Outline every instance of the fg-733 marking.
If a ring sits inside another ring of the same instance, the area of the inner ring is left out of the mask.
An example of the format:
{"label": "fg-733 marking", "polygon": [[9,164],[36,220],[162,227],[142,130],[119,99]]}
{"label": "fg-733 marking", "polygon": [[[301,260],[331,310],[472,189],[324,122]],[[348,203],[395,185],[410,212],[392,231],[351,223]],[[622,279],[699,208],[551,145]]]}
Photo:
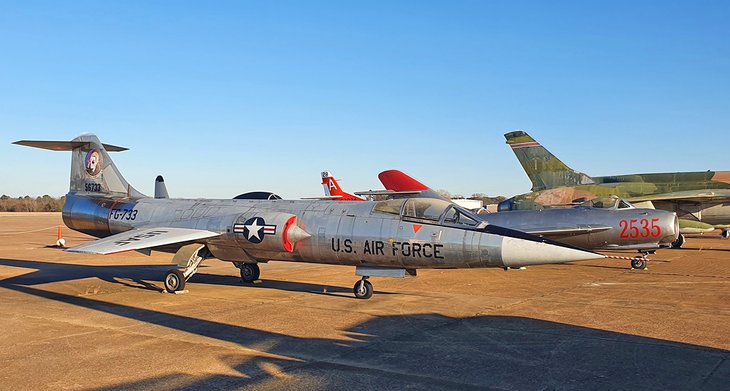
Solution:
{"label": "fg-733 marking", "polygon": [[132,221],[136,219],[138,213],[138,209],[125,209],[115,208],[110,210],[110,218],[114,220],[123,220]]}

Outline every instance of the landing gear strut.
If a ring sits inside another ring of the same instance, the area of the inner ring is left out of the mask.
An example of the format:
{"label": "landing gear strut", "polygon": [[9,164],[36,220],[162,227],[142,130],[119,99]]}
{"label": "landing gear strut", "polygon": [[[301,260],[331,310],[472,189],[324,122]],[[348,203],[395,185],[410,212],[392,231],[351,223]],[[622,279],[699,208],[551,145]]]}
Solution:
{"label": "landing gear strut", "polygon": [[368,278],[367,276],[363,276],[363,278],[354,285],[353,291],[356,298],[361,299],[369,299],[373,294],[373,287],[371,283],[367,280]]}
{"label": "landing gear strut", "polygon": [[241,280],[245,283],[252,283],[259,279],[260,273],[260,269],[258,264],[252,263],[240,263],[236,265],[240,270]]}
{"label": "landing gear strut", "polygon": [[180,248],[173,258],[173,262],[179,268],[171,269],[165,274],[164,281],[165,290],[170,293],[178,292],[184,290],[187,280],[196,272],[199,265],[205,258],[210,255],[205,245],[197,244],[191,244]]}

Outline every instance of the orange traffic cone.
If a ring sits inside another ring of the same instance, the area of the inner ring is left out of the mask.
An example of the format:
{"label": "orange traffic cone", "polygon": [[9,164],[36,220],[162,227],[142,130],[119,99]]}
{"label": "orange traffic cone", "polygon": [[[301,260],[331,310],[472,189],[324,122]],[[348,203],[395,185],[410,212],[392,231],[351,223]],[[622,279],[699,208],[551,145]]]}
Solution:
{"label": "orange traffic cone", "polygon": [[62,248],[66,247],[65,246],[65,239],[62,238],[62,227],[63,226],[59,225],[57,231],[57,239],[56,246]]}

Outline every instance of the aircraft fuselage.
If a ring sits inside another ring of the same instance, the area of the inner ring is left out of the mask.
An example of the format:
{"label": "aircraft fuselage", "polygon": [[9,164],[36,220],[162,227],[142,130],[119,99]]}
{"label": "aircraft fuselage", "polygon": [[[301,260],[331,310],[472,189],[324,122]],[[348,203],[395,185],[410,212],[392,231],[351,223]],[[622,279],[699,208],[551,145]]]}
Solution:
{"label": "aircraft fuselage", "polygon": [[[213,256],[224,261],[251,263],[273,260],[352,265],[373,265],[406,269],[431,268],[501,267],[566,262],[566,256],[558,256],[542,247],[554,247],[542,243],[485,232],[471,227],[447,226],[435,220],[404,219],[397,210],[389,214],[374,210],[377,202],[352,202],[280,200],[220,200],[198,199],[115,199],[100,197],[89,197],[69,193],[63,215],[66,226],[99,238],[148,226],[198,229],[212,231],[221,235],[203,241]],[[125,244],[140,239],[131,236],[118,242],[119,250],[124,251]],[[575,260],[584,259],[586,252],[575,249]],[[175,252],[178,247],[166,247],[167,251]]]}

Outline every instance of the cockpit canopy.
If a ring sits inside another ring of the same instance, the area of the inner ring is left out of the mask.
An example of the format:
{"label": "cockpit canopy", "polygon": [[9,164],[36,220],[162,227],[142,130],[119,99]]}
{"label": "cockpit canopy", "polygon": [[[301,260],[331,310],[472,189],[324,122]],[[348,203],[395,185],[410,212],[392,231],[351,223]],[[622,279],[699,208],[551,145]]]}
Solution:
{"label": "cockpit canopy", "polygon": [[628,202],[616,196],[607,196],[605,197],[599,197],[586,201],[579,205],[581,207],[588,207],[592,208],[613,210],[624,209],[630,209],[635,207]]}
{"label": "cockpit canopy", "polygon": [[444,200],[429,198],[410,198],[408,199],[396,199],[381,201],[377,202],[373,209],[374,212],[379,212],[400,215],[403,220],[443,225],[455,225],[475,227],[481,224],[485,224],[477,218],[470,212],[454,204]]}

